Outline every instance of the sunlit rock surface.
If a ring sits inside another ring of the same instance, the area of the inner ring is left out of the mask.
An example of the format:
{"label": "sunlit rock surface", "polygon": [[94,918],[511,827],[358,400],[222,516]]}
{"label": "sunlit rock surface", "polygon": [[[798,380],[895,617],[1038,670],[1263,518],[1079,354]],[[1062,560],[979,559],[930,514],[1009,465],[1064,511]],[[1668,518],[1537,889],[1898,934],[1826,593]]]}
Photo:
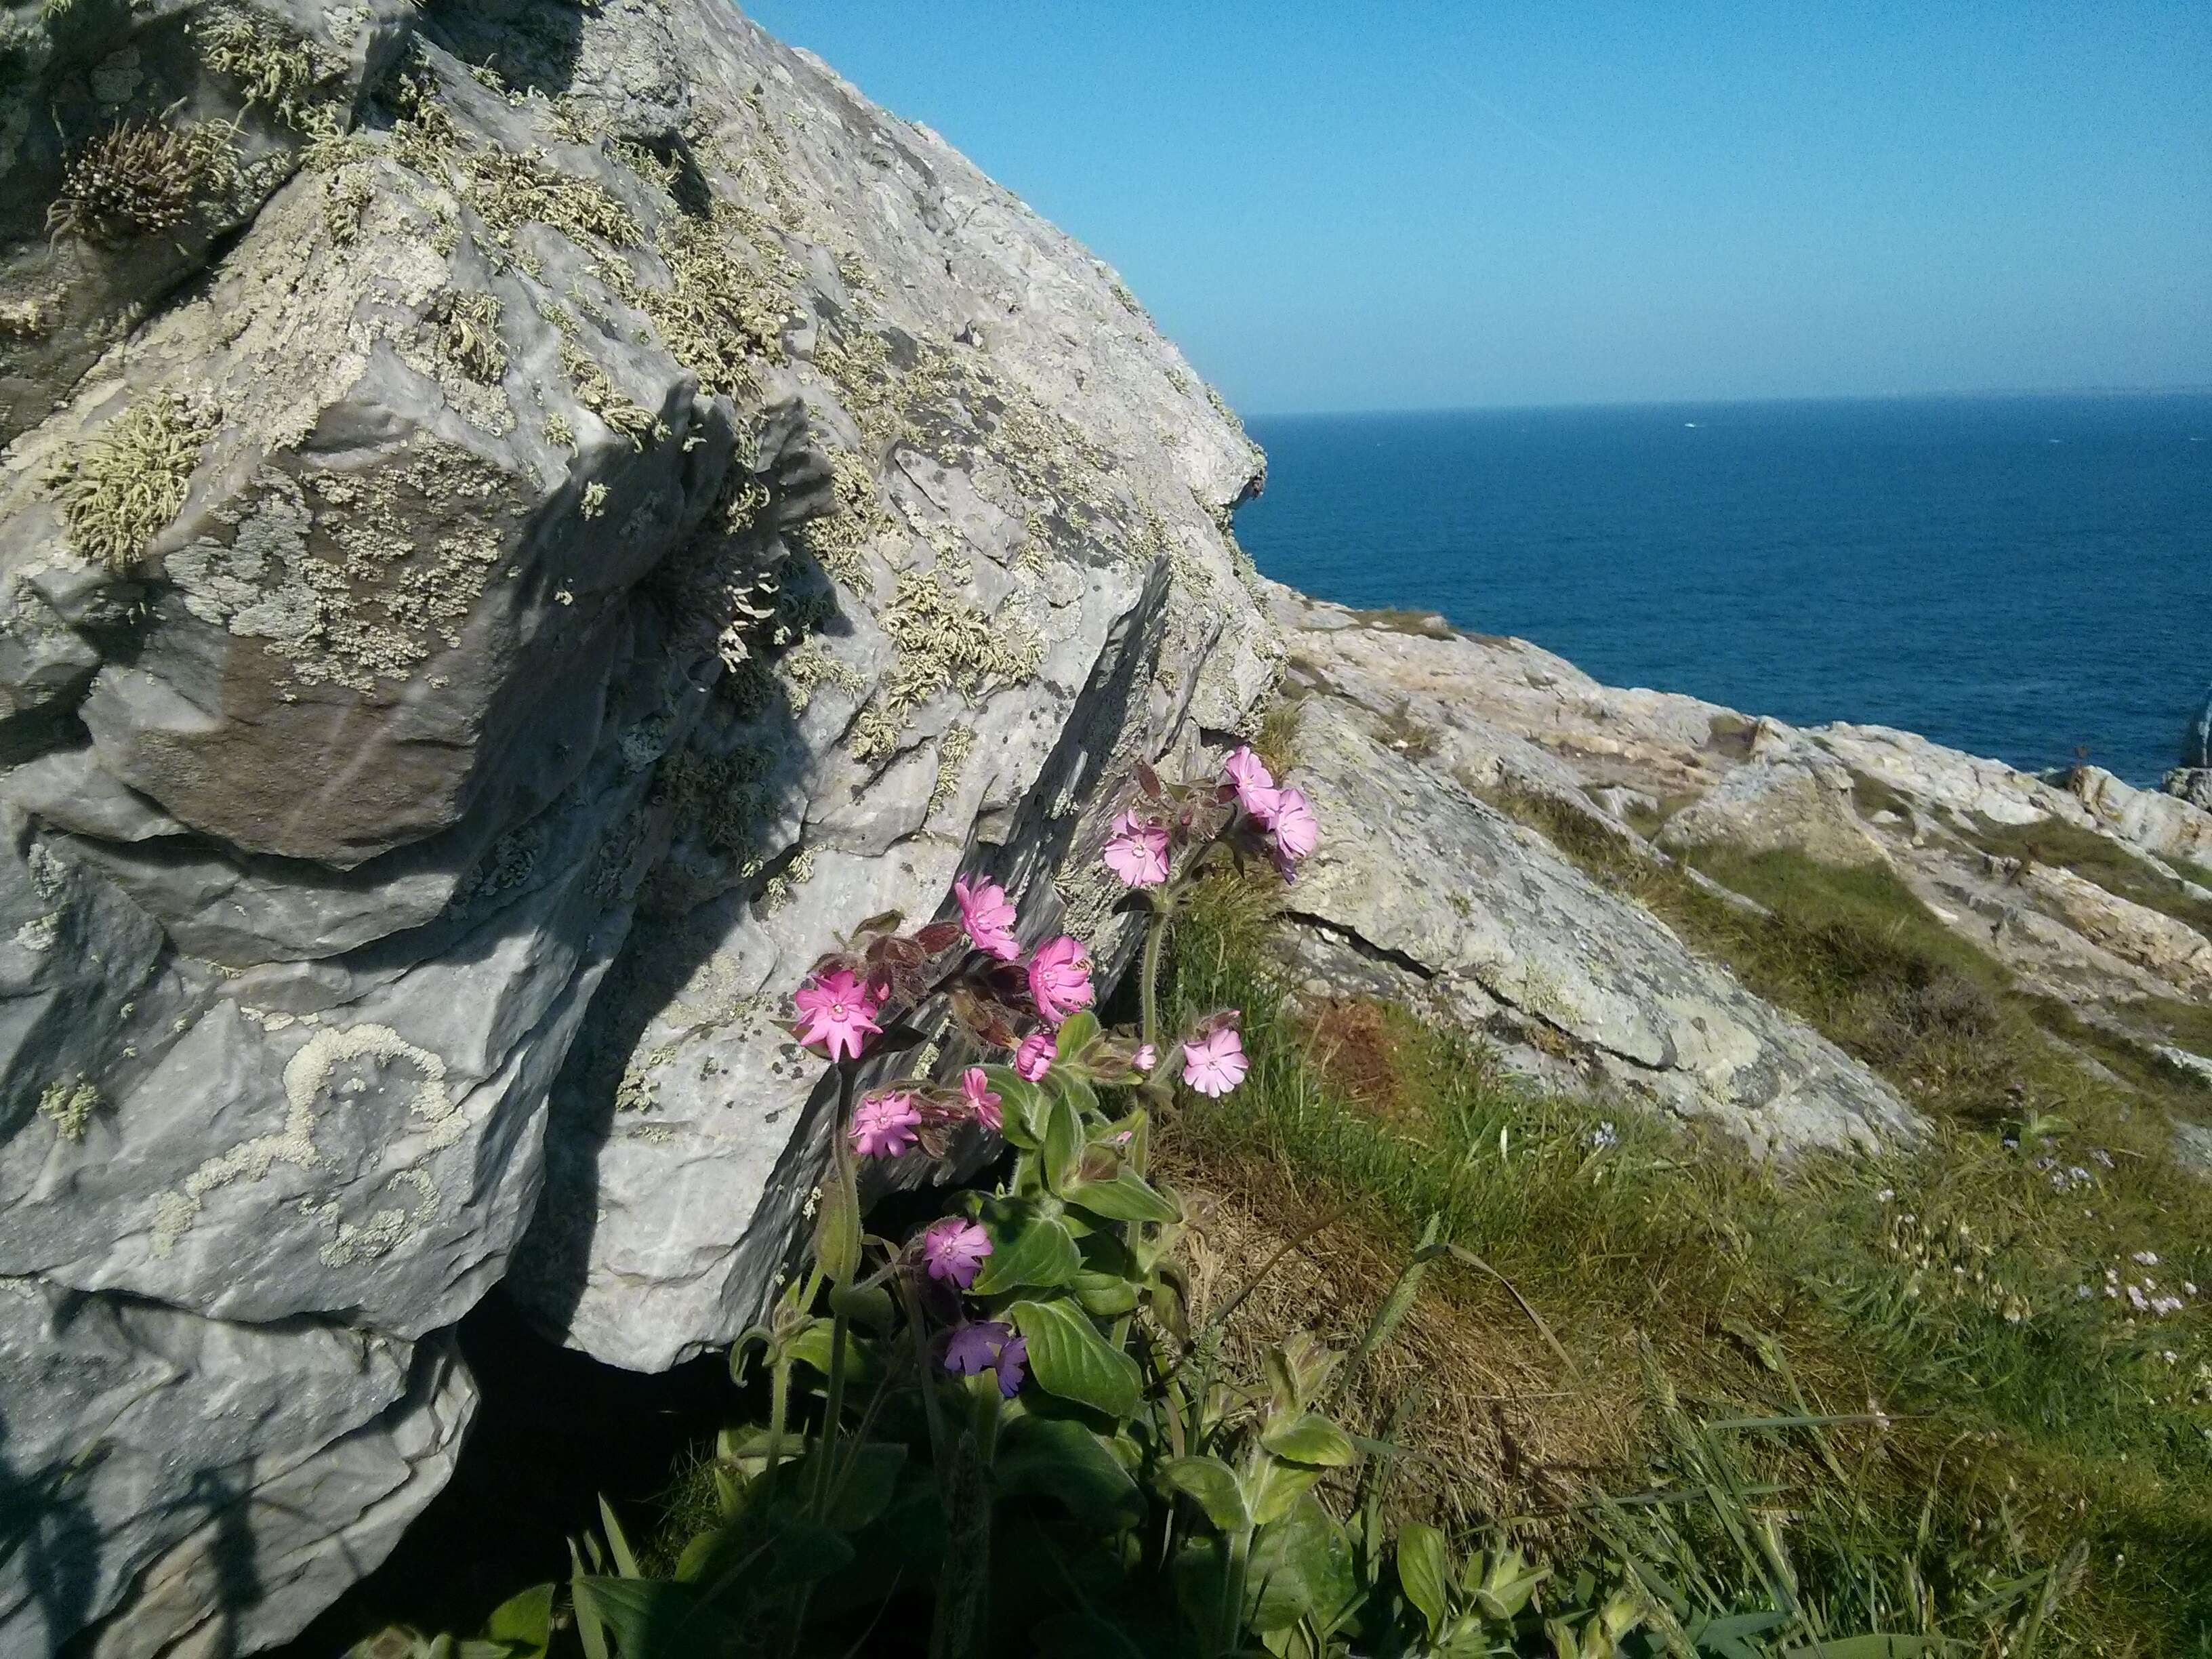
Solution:
{"label": "sunlit rock surface", "polygon": [[1227,526],[1260,457],[1109,270],[946,149],[714,1],[250,8],[83,1],[0,15],[0,1488],[35,1518],[0,1565],[0,1649],[41,1651],[78,1632],[100,1654],[244,1650],[283,1639],[379,1559],[448,1470],[471,1399],[448,1331],[502,1277],[554,1333],[616,1364],[656,1368],[736,1334],[782,1267],[823,1148],[817,1073],[773,1020],[807,963],[868,914],[934,912],[963,869],[1006,881],[1033,929],[1069,927],[1114,958],[1119,924],[1088,869],[1109,806],[1101,781],[1247,722],[1279,658]]}

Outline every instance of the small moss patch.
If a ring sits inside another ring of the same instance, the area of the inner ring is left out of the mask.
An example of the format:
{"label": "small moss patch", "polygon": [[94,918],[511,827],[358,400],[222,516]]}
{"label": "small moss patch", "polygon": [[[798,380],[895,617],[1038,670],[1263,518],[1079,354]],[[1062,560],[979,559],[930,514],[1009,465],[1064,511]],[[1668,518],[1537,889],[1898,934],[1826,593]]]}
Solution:
{"label": "small moss patch", "polygon": [[38,1109],[52,1122],[58,1138],[73,1142],[82,1139],[91,1116],[101,1103],[101,1095],[95,1085],[81,1078],[73,1081],[57,1080],[43,1091]]}
{"label": "small moss patch", "polygon": [[173,392],[137,403],[50,470],[45,482],[61,511],[68,540],[75,550],[119,573],[130,569],[155,536],[174,520],[185,501],[190,477],[220,419],[212,405]]}

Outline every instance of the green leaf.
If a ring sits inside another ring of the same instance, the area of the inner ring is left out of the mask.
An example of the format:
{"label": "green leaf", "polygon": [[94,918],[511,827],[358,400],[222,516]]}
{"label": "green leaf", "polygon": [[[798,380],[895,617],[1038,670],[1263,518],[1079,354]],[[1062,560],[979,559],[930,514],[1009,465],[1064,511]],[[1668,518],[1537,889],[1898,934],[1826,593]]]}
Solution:
{"label": "green leaf", "polygon": [[833,1310],[842,1312],[852,1323],[883,1334],[889,1334],[896,1322],[894,1304],[890,1291],[884,1285],[834,1285],[830,1289],[829,1301]]}
{"label": "green leaf", "polygon": [[[890,1442],[872,1442],[842,1446],[837,1455],[828,1505],[821,1516],[823,1523],[840,1533],[853,1534],[873,1522],[894,1498],[908,1450],[903,1444]],[[793,1466],[786,1490],[799,1492],[811,1492],[818,1452]]]}
{"label": "green leaf", "polygon": [[1064,1195],[1069,1204],[1109,1220],[1164,1224],[1180,1219],[1180,1212],[1175,1204],[1148,1183],[1133,1170],[1124,1164],[1110,1179],[1075,1181],[1068,1186]]}
{"label": "green leaf", "polygon": [[1789,1622],[1792,1615],[1779,1609],[1769,1609],[1717,1618],[1689,1626],[1687,1632],[1699,1651],[1721,1656],[1721,1659],[1759,1659],[1763,1649],[1749,1639]]}
{"label": "green leaf", "polygon": [[989,1088],[1000,1096],[1003,1139],[1019,1150],[1034,1151],[1040,1147],[1043,1139],[1045,1097],[1042,1091],[1006,1066],[985,1066]]}
{"label": "green leaf", "polygon": [[813,1243],[816,1259],[822,1273],[833,1285],[847,1285],[858,1276],[861,1261],[862,1237],[860,1205],[852,1162],[843,1148],[844,1131],[841,1124],[836,1131],[839,1144],[833,1148],[830,1169],[823,1182]]}
{"label": "green leaf", "polygon": [[1212,1456],[1197,1455],[1170,1459],[1161,1467],[1161,1474],[1172,1487],[1194,1499],[1213,1525],[1224,1534],[1239,1534],[1253,1523],[1237,1474],[1224,1462]]}
{"label": "green leaf", "polygon": [[625,1659],[652,1659],[659,1656],[731,1650],[724,1645],[744,1638],[745,1628],[706,1602],[694,1587],[669,1581],[623,1577],[580,1577],[572,1582],[571,1598],[578,1615],[580,1633],[590,1624],[614,1635],[616,1651]]}
{"label": "green leaf", "polygon": [[1338,1425],[1318,1413],[1307,1413],[1284,1425],[1269,1428],[1261,1437],[1261,1444],[1272,1454],[1291,1462],[1327,1468],[1345,1467],[1356,1460],[1358,1453],[1350,1439]]}
{"label": "green leaf", "polygon": [[1140,1401],[1140,1378],[1135,1364],[1125,1352],[1109,1344],[1079,1306],[1067,1300],[1018,1302],[1006,1311],[1026,1340],[1029,1367],[1037,1385],[1048,1394],[1088,1406],[1120,1419],[1134,1414]]}
{"label": "green leaf", "polygon": [[[790,1341],[787,1352],[794,1361],[806,1365],[826,1377],[831,1367],[836,1333],[834,1321],[817,1317]],[[849,1384],[870,1388],[881,1373],[881,1367],[872,1349],[848,1329],[845,1335],[847,1377]]]}
{"label": "green leaf", "polygon": [[1400,1529],[1395,1543],[1395,1561],[1400,1584],[1408,1599],[1422,1614],[1431,1638],[1440,1632],[1449,1610],[1447,1586],[1449,1570],[1443,1536],[1436,1528],[1418,1522],[1408,1522]]}
{"label": "green leaf", "polygon": [[619,1574],[626,1578],[636,1578],[641,1576],[635,1554],[614,1513],[603,1494],[598,1498],[598,1506],[611,1553]]}
{"label": "green leaf", "polygon": [[1027,1415],[1006,1425],[992,1466],[992,1479],[1000,1496],[1040,1496],[1056,1499],[1088,1526],[1104,1532],[1117,1532],[1141,1522],[1145,1512],[1144,1498],[1132,1475],[1097,1434],[1076,1421]]}
{"label": "green leaf", "polygon": [[986,1296],[1019,1287],[1057,1287],[1070,1283],[1081,1264],[1078,1247],[1067,1228],[1059,1219],[1038,1215],[1027,1206],[1008,1206],[1003,1218],[987,1214],[983,1224],[994,1244],[971,1287],[974,1294]]}
{"label": "green leaf", "polygon": [[1066,1062],[1079,1059],[1099,1037],[1102,1027],[1095,1013],[1085,1009],[1070,1014],[1056,1033],[1055,1054],[1058,1061]]}
{"label": "green leaf", "polygon": [[1059,1097],[1066,1100],[1075,1110],[1080,1122],[1099,1113],[1097,1093],[1089,1080],[1073,1071],[1056,1067],[1047,1073],[1044,1085]]}
{"label": "green leaf", "polygon": [[1064,1090],[1052,1090],[1047,1103],[1041,1155],[1043,1177],[1048,1190],[1060,1195],[1073,1183],[1079,1170],[1085,1141],[1079,1115]]}
{"label": "green leaf", "polygon": [[1917,1656],[1942,1652],[1965,1644],[1952,1639],[1910,1634],[1868,1633],[1851,1638],[1821,1641],[1814,1644],[1787,1650],[1779,1659],[1917,1659]]}
{"label": "green leaf", "polygon": [[1250,1504],[1255,1522],[1262,1525],[1282,1520],[1323,1472],[1317,1467],[1271,1458],[1263,1462],[1252,1486]]}
{"label": "green leaf", "polygon": [[1086,1311],[1099,1317],[1111,1319],[1133,1312],[1139,1303],[1139,1288],[1122,1275],[1085,1271],[1077,1273],[1071,1282],[1074,1296]]}
{"label": "green leaf", "polygon": [[486,1622],[485,1636],[496,1641],[532,1645],[542,1650],[550,1638],[555,1586],[549,1583],[522,1591],[495,1608]]}
{"label": "green leaf", "polygon": [[1349,1540],[1337,1523],[1314,1498],[1304,1498],[1285,1520],[1264,1529],[1254,1546],[1248,1571],[1248,1583],[1256,1600],[1249,1618],[1253,1629],[1263,1633],[1284,1629],[1311,1615],[1325,1625],[1358,1595]]}

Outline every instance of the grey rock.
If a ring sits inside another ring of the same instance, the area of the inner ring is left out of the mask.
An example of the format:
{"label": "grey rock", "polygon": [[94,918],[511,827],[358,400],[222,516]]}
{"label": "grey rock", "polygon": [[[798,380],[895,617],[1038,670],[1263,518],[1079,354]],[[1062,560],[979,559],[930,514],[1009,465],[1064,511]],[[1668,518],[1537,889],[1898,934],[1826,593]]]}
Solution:
{"label": "grey rock", "polygon": [[1474,1027],[1545,1034],[1544,1048],[1571,1045],[1601,1079],[1683,1115],[1712,1121],[1763,1153],[1786,1154],[1810,1148],[1869,1150],[1913,1139],[1917,1117],[1885,1082],[1800,1022],[1753,997],[1721,969],[1696,957],[1649,911],[1598,887],[1544,842],[1437,772],[1389,748],[1354,703],[1315,695],[1297,702],[1296,782],[1312,797],[1325,830],[1320,849],[1302,870],[1289,900],[1292,919],[1425,984],[1430,1001]]}
{"label": "grey rock", "polygon": [[411,1345],[304,1319],[255,1326],[207,1320],[154,1304],[58,1290],[31,1280],[0,1279],[0,1477],[9,1498],[8,1551],[0,1559],[0,1625],[12,1652],[54,1652],[70,1637],[103,1659],[179,1652],[242,1652],[289,1638],[354,1578],[382,1559],[407,1522],[445,1480],[474,1404],[473,1391],[446,1340]]}
{"label": "grey rock", "polygon": [[[0,1645],[135,1654],[247,1650],[280,1639],[376,1559],[449,1466],[468,1392],[447,1334],[506,1274],[549,1330],[608,1359],[652,1367],[731,1338],[763,1302],[792,1246],[827,1129],[817,1065],[772,1024],[810,962],[872,911],[934,912],[957,870],[989,870],[1020,895],[1030,928],[1080,932],[1110,965],[1129,942],[1091,866],[1121,773],[1249,725],[1281,660],[1227,519],[1260,477],[1259,454],[1100,264],[950,150],[712,0],[369,4],[348,9],[74,6],[1,39],[0,319],[0,1271],[21,1294],[4,1412],[11,1470],[115,1443],[70,1516],[92,1576],[65,1596],[22,1588],[0,1604]],[[73,148],[121,120],[236,121],[239,173],[161,240],[46,237]],[[207,33],[240,22],[319,66],[299,110],[240,106],[244,80],[214,66]],[[142,519],[94,491],[109,453],[171,513]],[[161,1425],[131,1413],[132,1379],[160,1376]]]}
{"label": "grey rock", "polygon": [[2212,767],[2186,767],[2172,769],[2165,775],[2161,787],[2166,793],[2208,812],[2212,812]]}

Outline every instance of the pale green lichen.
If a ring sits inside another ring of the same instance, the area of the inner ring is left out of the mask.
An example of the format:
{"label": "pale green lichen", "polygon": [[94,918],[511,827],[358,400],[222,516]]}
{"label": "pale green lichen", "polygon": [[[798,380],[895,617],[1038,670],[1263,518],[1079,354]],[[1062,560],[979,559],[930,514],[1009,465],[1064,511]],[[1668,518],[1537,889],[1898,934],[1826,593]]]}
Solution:
{"label": "pale green lichen", "polygon": [[503,306],[497,296],[485,292],[447,291],[435,313],[441,331],[441,343],[447,355],[469,378],[487,385],[497,385],[506,374],[507,357],[500,331]]}
{"label": "pale green lichen", "polygon": [[641,450],[659,423],[658,416],[621,394],[605,368],[583,349],[577,337],[579,325],[556,307],[546,310],[546,318],[563,337],[558,356],[579,403],[614,431],[629,439],[634,447]]}
{"label": "pale green lichen", "polygon": [[516,227],[526,222],[544,223],[578,240],[593,237],[616,246],[634,246],[643,240],[638,222],[628,206],[604,185],[563,173],[540,155],[483,149],[462,157],[458,190],[498,238],[505,240]]}
{"label": "pale green lichen", "polygon": [[335,135],[338,126],[332,86],[343,72],[342,64],[297,34],[243,7],[225,4],[214,6],[194,19],[191,36],[207,66],[237,83],[246,108],[260,108],[294,130],[316,136]]}
{"label": "pale green lichen", "polygon": [[763,884],[759,903],[763,913],[773,914],[787,907],[795,896],[797,888],[804,884],[814,873],[814,854],[811,848],[801,848],[790,860],[782,871],[770,877]]}
{"label": "pale green lichen", "polygon": [[838,389],[841,400],[870,443],[881,448],[912,434],[902,404],[902,388],[892,370],[888,343],[880,333],[854,330],[825,340],[816,348],[813,363]]}
{"label": "pale green lichen", "polygon": [[111,244],[175,232],[235,187],[240,178],[232,128],[191,122],[171,126],[136,118],[121,123],[79,147],[68,161],[60,191],[46,212],[49,237],[69,236]]}
{"label": "pale green lichen", "polygon": [[805,713],[818,689],[826,685],[857,699],[867,694],[868,680],[851,665],[832,656],[817,642],[810,641],[788,653],[779,665],[788,689],[789,701],[794,715]]}
{"label": "pale green lichen", "polygon": [[41,1095],[37,1109],[52,1122],[58,1139],[74,1142],[82,1140],[93,1113],[100,1106],[102,1097],[96,1085],[80,1078],[73,1081],[58,1080],[49,1085]]}
{"label": "pale green lichen", "polygon": [[55,460],[44,479],[60,511],[67,539],[74,550],[119,573],[129,569],[185,505],[191,477],[206,441],[220,422],[214,406],[179,393],[165,393],[137,403],[71,453]]}
{"label": "pale green lichen", "polygon": [[897,659],[885,685],[884,699],[891,712],[903,715],[943,690],[956,689],[972,696],[988,682],[1012,684],[1028,679],[1042,664],[1043,641],[1024,619],[988,616],[949,584],[941,568],[901,574],[893,600],[879,620],[898,652]]}
{"label": "pale green lichen", "polygon": [[357,241],[375,196],[367,167],[355,165],[341,172],[332,171],[325,183],[320,215],[325,233],[335,247],[349,247]]}
{"label": "pale green lichen", "polygon": [[326,1163],[313,1138],[318,1107],[333,1104],[331,1083],[340,1066],[364,1061],[364,1071],[404,1064],[420,1078],[407,1097],[406,1110],[424,1127],[424,1148],[433,1152],[458,1140],[465,1124],[446,1085],[446,1062],[437,1054],[408,1042],[388,1026],[367,1023],[347,1029],[319,1030],[288,1060],[282,1077],[288,1112],[281,1127],[202,1163],[177,1190],[163,1194],[155,1204],[150,1248],[155,1258],[167,1258],[197,1223],[208,1193],[234,1182],[263,1180],[279,1163],[309,1170]]}
{"label": "pale green lichen", "polygon": [[639,283],[625,264],[609,260],[599,268],[604,281],[649,318],[672,357],[694,374],[708,395],[732,394],[756,386],[756,362],[783,360],[782,331],[789,313],[796,269],[779,249],[763,264],[738,258],[730,239],[738,226],[724,213],[710,223],[679,215],[663,229],[654,244],[672,277],[665,288]]}
{"label": "pale green lichen", "polygon": [[550,447],[567,448],[574,453],[578,447],[575,432],[566,416],[558,411],[551,411],[545,416],[541,428],[544,440]]}
{"label": "pale green lichen", "polygon": [[594,481],[586,485],[582,494],[580,507],[580,516],[586,520],[595,520],[603,515],[609,490],[603,482]]}
{"label": "pale green lichen", "polygon": [[872,543],[897,526],[880,501],[872,471],[865,458],[848,451],[839,451],[831,459],[836,507],[830,514],[805,524],[795,535],[835,580],[853,590],[865,593],[871,587],[864,554]]}
{"label": "pale green lichen", "polygon": [[58,295],[32,295],[20,297],[0,297],[0,334],[20,339],[37,339],[49,334],[60,319],[61,309]]}
{"label": "pale green lichen", "polygon": [[879,705],[872,705],[857,717],[851,732],[850,745],[854,757],[865,763],[874,763],[895,752],[903,727],[902,722]]}
{"label": "pale green lichen", "polygon": [[336,465],[307,469],[296,477],[279,466],[264,466],[254,477],[258,493],[243,507],[216,510],[210,518],[234,530],[228,543],[204,535],[170,555],[167,567],[191,611],[237,635],[265,639],[270,651],[291,661],[301,684],[336,683],[368,693],[383,679],[406,678],[430,656],[435,641],[458,647],[463,625],[520,527],[523,510],[509,477],[465,448],[419,435],[362,472]]}
{"label": "pale green lichen", "polygon": [[931,817],[950,804],[957,792],[968,758],[974,747],[976,734],[971,727],[956,725],[946,731],[939,739],[936,775],[926,811]]}

